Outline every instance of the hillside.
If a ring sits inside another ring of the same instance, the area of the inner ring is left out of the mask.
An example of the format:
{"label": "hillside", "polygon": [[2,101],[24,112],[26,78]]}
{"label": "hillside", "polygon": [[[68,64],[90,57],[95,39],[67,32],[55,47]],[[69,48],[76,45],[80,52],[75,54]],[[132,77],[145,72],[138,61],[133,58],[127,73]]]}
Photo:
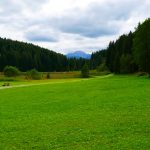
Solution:
{"label": "hillside", "polygon": [[79,59],[66,59],[68,58],[64,55],[38,46],[28,43],[16,41],[13,40],[0,38],[0,72],[3,71],[4,67],[7,66],[15,66],[21,70],[22,71],[27,71],[34,68],[38,70],[39,71],[46,72],[51,71],[63,71],[76,70],[80,70],[86,61],[88,64],[87,60],[83,59],[77,60]]}
{"label": "hillside", "polygon": [[34,68],[38,69],[40,71],[63,71],[66,69],[67,65],[67,60],[66,56],[63,55],[38,46],[33,45],[33,44],[16,41],[12,41],[14,40],[0,38],[0,70],[1,72],[6,65],[10,65],[18,67],[20,70],[25,71]]}

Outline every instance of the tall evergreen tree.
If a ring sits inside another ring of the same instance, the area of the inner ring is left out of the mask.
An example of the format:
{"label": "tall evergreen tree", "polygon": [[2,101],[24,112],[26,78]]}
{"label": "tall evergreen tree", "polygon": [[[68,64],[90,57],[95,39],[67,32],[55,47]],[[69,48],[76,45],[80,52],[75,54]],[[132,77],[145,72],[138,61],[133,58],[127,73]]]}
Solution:
{"label": "tall evergreen tree", "polygon": [[81,76],[84,78],[88,78],[89,76],[89,68],[87,64],[83,64],[85,65],[83,66],[81,72]]}
{"label": "tall evergreen tree", "polygon": [[133,43],[134,57],[136,62],[139,66],[140,70],[144,71],[148,73],[149,73],[149,77],[150,75],[150,18],[146,20],[143,24],[139,24],[135,33],[134,44]]}

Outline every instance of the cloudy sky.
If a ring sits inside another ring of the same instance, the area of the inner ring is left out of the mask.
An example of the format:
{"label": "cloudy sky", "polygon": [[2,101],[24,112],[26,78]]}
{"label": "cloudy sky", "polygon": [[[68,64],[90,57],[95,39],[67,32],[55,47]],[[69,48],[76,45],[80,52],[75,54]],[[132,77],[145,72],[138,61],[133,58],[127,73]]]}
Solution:
{"label": "cloudy sky", "polygon": [[60,52],[65,54],[69,52],[78,50],[82,50],[89,53],[106,47],[111,40],[115,40],[118,36],[124,33],[128,33],[131,29],[133,32],[138,23],[143,21],[150,16],[150,0],[0,0],[0,37],[4,37],[9,38],[16,40],[28,42],[33,43],[40,46]]}

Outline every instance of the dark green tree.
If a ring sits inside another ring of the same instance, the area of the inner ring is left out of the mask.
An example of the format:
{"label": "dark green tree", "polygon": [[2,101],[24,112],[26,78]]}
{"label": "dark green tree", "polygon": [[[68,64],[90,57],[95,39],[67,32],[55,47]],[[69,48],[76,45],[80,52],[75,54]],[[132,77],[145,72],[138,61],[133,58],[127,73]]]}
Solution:
{"label": "dark green tree", "polygon": [[95,69],[102,64],[105,63],[106,59],[107,51],[105,50],[102,50],[92,53],[90,63],[90,67],[91,69]]}
{"label": "dark green tree", "polygon": [[126,73],[124,74],[128,73],[131,73],[133,69],[133,59],[131,55],[129,54],[125,54],[127,55],[123,54],[120,59],[120,66],[121,70],[120,68],[120,73]]}
{"label": "dark green tree", "polygon": [[134,39],[133,44],[134,56],[135,60],[138,65],[140,70],[143,71],[147,72],[149,75],[150,77],[150,18],[148,19],[143,23],[138,25],[138,26],[136,30]]}
{"label": "dark green tree", "polygon": [[89,68],[87,64],[84,64],[83,68],[82,66],[81,74],[82,78],[88,78],[89,76]]}

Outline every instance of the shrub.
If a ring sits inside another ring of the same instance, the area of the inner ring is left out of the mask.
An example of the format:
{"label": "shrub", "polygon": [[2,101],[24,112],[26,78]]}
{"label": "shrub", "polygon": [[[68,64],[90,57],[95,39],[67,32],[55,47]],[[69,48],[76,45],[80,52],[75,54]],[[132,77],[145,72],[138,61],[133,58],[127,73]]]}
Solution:
{"label": "shrub", "polygon": [[145,72],[138,72],[137,75],[137,76],[141,77],[139,76],[145,76],[149,75]]}
{"label": "shrub", "polygon": [[82,68],[81,72],[81,76],[84,78],[88,78],[89,76],[89,69],[87,64],[85,64]]}
{"label": "shrub", "polygon": [[8,83],[5,83],[1,86],[10,86],[10,83],[6,82]]}
{"label": "shrub", "polygon": [[11,66],[7,66],[3,69],[5,70],[3,71],[5,76],[9,77],[13,77],[21,75],[20,74],[20,72],[18,68]]}
{"label": "shrub", "polygon": [[41,74],[35,69],[33,69],[27,72],[27,77],[28,79],[39,80],[42,78]]}
{"label": "shrub", "polygon": [[104,62],[102,65],[101,63],[101,65],[97,67],[97,72],[101,72],[108,71],[108,68]]}

